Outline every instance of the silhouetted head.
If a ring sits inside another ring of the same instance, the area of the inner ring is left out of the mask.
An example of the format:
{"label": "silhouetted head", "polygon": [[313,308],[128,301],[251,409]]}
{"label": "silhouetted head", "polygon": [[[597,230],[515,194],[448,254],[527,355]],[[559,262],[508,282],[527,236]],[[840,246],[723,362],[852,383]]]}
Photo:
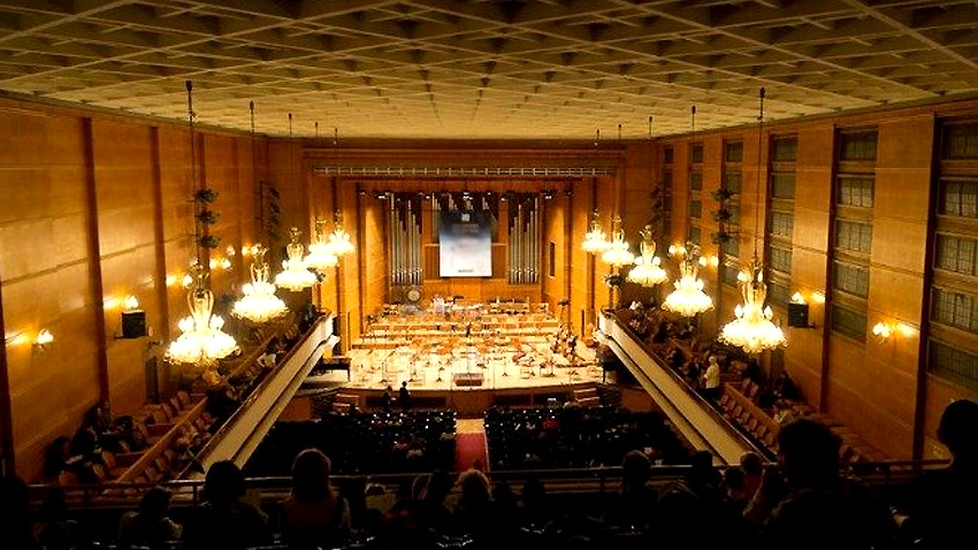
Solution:
{"label": "silhouetted head", "polygon": [[778,435],[779,457],[787,482],[794,487],[801,487],[821,484],[833,481],[839,474],[839,440],[827,426],[817,421],[805,418],[800,418],[789,422],[782,427]]}
{"label": "silhouetted head", "polygon": [[938,438],[948,449],[955,458],[967,457],[973,459],[978,457],[978,438],[975,431],[978,426],[978,403],[962,399],[949,404],[943,412],[938,430]]}
{"label": "silhouetted head", "polygon": [[474,469],[469,469],[459,476],[458,483],[461,489],[461,497],[460,504],[464,503],[467,507],[476,507],[488,504],[491,500],[491,494],[490,483],[486,475],[481,471]]}
{"label": "silhouetted head", "polygon": [[636,488],[645,484],[649,479],[651,475],[651,464],[647,456],[638,450],[632,450],[625,455],[622,464],[622,476],[624,484],[630,488]]}
{"label": "silhouetted head", "polygon": [[763,463],[761,457],[755,453],[751,452],[747,452],[741,458],[740,465],[746,475],[751,476],[761,476],[763,472]]}
{"label": "silhouetted head", "polygon": [[152,487],[143,497],[139,505],[139,514],[149,520],[159,520],[166,516],[172,496],[170,491],[162,487]]}
{"label": "silhouetted head", "polygon": [[292,494],[297,500],[309,502],[325,499],[330,493],[329,479],[331,472],[331,461],[326,455],[317,449],[307,449],[297,454],[292,467]]}
{"label": "silhouetted head", "polygon": [[437,470],[427,480],[427,485],[422,496],[427,500],[439,503],[442,503],[451,491],[453,482],[451,476],[446,472],[442,470]]}
{"label": "silhouetted head", "polygon": [[232,503],[244,495],[244,480],[241,470],[231,461],[219,461],[212,465],[206,475],[204,487],[204,497],[213,504],[224,505]]}

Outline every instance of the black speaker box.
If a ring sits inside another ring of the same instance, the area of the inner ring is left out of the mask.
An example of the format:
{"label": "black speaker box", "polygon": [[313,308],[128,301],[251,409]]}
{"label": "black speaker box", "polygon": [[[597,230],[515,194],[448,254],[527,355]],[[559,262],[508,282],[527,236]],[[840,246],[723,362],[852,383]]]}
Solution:
{"label": "black speaker box", "polygon": [[808,304],[802,303],[788,303],[788,326],[796,328],[809,328],[809,308]]}
{"label": "black speaker box", "polygon": [[147,336],[146,317],[145,311],[137,310],[138,311],[122,312],[122,330],[123,338],[132,339]]}

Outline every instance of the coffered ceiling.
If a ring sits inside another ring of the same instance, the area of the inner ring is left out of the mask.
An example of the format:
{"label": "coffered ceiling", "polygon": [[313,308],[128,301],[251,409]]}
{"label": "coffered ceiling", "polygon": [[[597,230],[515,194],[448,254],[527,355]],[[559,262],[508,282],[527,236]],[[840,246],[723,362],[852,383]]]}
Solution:
{"label": "coffered ceiling", "polygon": [[616,139],[619,125],[625,138],[646,137],[651,114],[656,135],[689,131],[691,105],[697,106],[696,129],[739,125],[756,119],[758,87],[767,88],[767,118],[779,119],[978,91],[978,2],[914,0],[442,0],[408,1],[332,0],[0,0],[0,89],[164,117],[186,119],[185,79],[195,82],[195,107],[203,123],[248,130],[250,100],[255,100],[257,130],[273,134],[288,134],[288,112],[293,112],[295,134],[327,136],[337,128],[340,136],[479,138],[593,138],[598,128],[603,139]]}

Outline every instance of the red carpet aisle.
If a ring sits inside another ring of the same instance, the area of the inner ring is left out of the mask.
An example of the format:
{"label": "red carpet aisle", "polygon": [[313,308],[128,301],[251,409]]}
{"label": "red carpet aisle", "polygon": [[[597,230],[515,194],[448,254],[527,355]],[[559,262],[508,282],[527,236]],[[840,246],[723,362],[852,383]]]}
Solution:
{"label": "red carpet aisle", "polygon": [[488,469],[487,445],[483,419],[459,419],[457,423],[456,444],[456,458],[455,465],[456,471],[461,472],[471,468],[476,467],[485,471]]}

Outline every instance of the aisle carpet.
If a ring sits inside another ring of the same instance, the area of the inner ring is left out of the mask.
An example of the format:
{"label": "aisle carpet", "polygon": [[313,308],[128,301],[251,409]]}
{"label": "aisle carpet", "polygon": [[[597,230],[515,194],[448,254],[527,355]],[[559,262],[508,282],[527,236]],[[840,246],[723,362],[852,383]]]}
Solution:
{"label": "aisle carpet", "polygon": [[483,470],[487,470],[487,445],[483,419],[461,419],[457,422],[455,471],[461,472],[474,467],[478,467]]}

